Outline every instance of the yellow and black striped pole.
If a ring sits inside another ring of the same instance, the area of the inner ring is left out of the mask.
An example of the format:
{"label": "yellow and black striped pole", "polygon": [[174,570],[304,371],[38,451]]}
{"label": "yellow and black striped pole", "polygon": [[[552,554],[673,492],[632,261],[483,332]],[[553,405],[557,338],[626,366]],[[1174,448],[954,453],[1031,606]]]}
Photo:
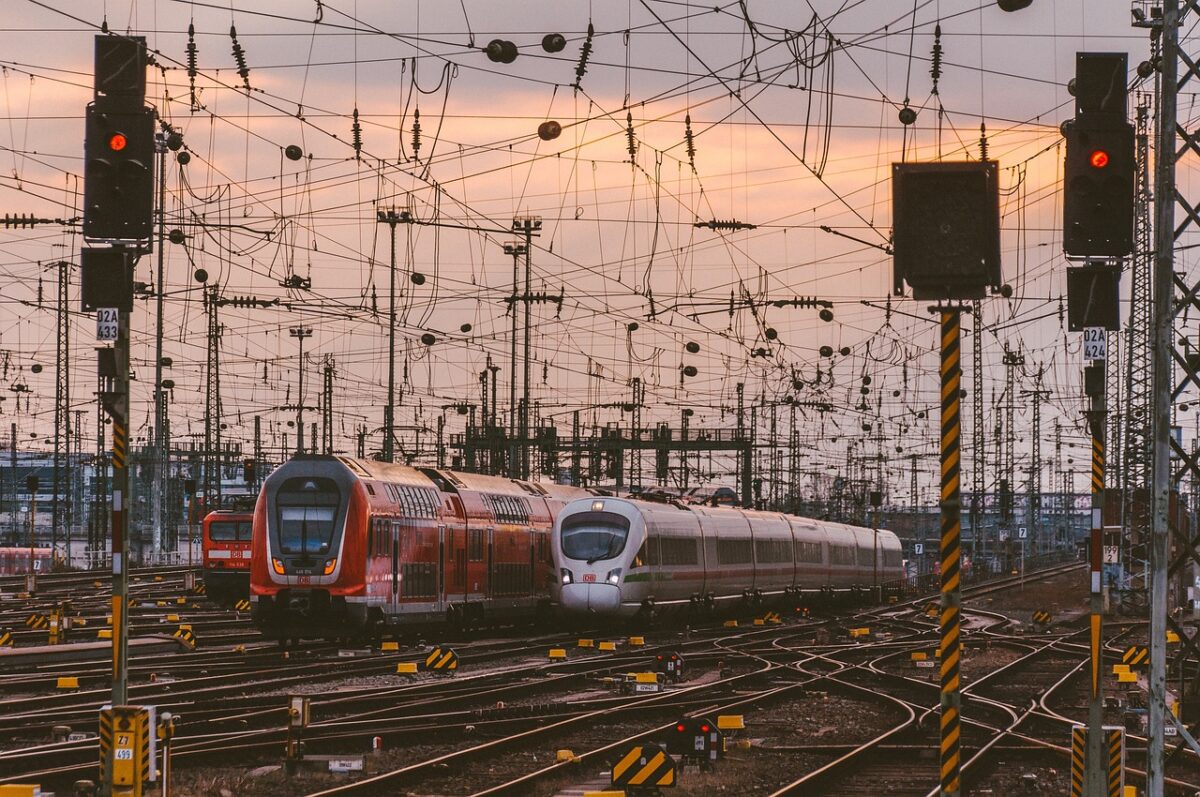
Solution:
{"label": "yellow and black striped pole", "polygon": [[960,622],[961,497],[960,490],[960,392],[961,388],[960,333],[961,308],[941,306],[941,368],[941,543],[940,684],[940,780],[942,797],[957,797],[961,790],[961,717],[960,670],[961,651]]}

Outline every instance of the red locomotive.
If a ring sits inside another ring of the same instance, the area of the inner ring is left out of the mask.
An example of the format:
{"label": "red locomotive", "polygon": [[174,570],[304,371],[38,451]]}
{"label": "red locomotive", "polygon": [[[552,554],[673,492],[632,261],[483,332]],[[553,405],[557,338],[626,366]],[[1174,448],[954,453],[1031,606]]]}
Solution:
{"label": "red locomotive", "polygon": [[253,617],[267,635],[278,638],[376,636],[386,628],[406,628],[446,624],[463,626],[530,621],[549,609],[550,586],[554,578],[549,540],[554,518],[563,504],[592,493],[578,488],[332,456],[298,455],[268,476],[255,507],[250,591]]}
{"label": "red locomotive", "polygon": [[214,601],[231,605],[249,597],[251,553],[251,537],[254,514],[250,507],[238,509],[222,509],[208,513],[202,521],[202,549],[203,575],[206,595]]}

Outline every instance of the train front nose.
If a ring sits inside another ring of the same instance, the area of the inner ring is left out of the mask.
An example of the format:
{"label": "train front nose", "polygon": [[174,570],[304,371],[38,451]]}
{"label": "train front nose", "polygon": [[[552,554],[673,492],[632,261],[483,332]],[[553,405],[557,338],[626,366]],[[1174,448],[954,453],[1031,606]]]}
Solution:
{"label": "train front nose", "polygon": [[561,605],[566,612],[581,614],[585,613],[606,615],[616,613],[620,605],[620,591],[618,586],[605,583],[574,583],[563,585],[561,589]]}

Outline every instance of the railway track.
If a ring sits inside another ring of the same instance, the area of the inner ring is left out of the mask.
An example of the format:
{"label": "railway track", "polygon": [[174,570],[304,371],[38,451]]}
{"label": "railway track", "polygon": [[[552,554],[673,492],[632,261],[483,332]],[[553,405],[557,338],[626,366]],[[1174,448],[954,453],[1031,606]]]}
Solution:
{"label": "railway track", "polygon": [[[386,754],[367,759],[367,776],[328,787],[318,776],[280,785],[280,794],[368,794],[386,784],[441,793],[447,766],[470,775],[464,793],[517,793],[569,783],[587,765],[602,766],[623,745],[661,733],[683,714],[746,711],[762,715],[812,709],[814,701],[834,699],[868,712],[872,704],[897,713],[895,723],[857,744],[808,749],[801,757],[814,772],[864,747],[882,752],[874,771],[862,770],[857,783],[823,775],[830,793],[874,793],[871,779],[895,782],[907,794],[906,775],[888,768],[909,766],[914,758],[896,751],[936,749],[936,684],[894,675],[882,691],[878,680],[888,674],[884,665],[936,644],[936,624],[919,612],[926,599],[800,623],[698,631],[649,649],[549,663],[543,659],[547,647],[567,640],[546,638],[527,646],[513,640],[457,645],[465,670],[456,678],[400,682],[394,677],[395,663],[415,658],[412,651],[336,660],[334,648],[316,646],[285,654],[265,646],[248,646],[242,654],[217,649],[139,663],[134,676],[167,675],[173,683],[139,683],[134,698],[184,716],[174,749],[179,794],[188,794],[188,776],[218,766],[234,771],[278,760],[284,739],[285,695],[289,690],[313,693],[313,722],[305,736],[310,752],[360,754],[377,735],[402,763]],[[0,703],[0,735],[28,734],[24,748],[0,752],[0,782],[23,778],[61,787],[95,772],[95,741],[44,742],[56,724],[89,727],[108,690],[101,689],[56,697],[53,706],[16,696]],[[682,652],[695,679],[659,696],[629,696],[607,692],[601,680],[645,667],[655,649]],[[877,630],[871,643],[840,641],[846,628],[869,623]],[[574,761],[529,765],[559,746],[572,745]],[[1019,645],[985,619],[980,620],[991,645]],[[991,594],[1020,582],[1010,578],[966,590],[968,596]],[[920,765],[910,771],[913,792],[933,781]],[[1000,706],[991,706],[983,723],[1011,719]],[[769,792],[794,793],[784,772]],[[1068,562],[1041,575],[1049,578],[1080,566]],[[992,730],[967,728],[984,744]],[[979,698],[1001,704],[1005,694],[986,693]],[[1027,742],[1019,740],[994,749],[1011,751]],[[105,678],[102,665],[88,676]]]}

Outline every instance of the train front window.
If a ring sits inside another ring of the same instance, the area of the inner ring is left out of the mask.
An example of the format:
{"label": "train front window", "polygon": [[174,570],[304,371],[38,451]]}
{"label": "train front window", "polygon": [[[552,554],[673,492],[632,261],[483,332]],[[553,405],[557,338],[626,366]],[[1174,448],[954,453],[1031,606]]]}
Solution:
{"label": "train front window", "polygon": [[585,518],[564,522],[561,532],[561,544],[564,557],[575,560],[586,560],[589,564],[596,561],[612,559],[618,556],[624,549],[629,533],[628,522],[621,518],[617,521]]}
{"label": "train front window", "polygon": [[280,488],[277,499],[277,539],[281,553],[304,556],[327,554],[334,545],[335,523],[340,502],[340,493],[332,480],[319,478],[298,478],[289,480]]}
{"label": "train front window", "polygon": [[209,526],[209,539],[214,542],[246,542],[251,540],[252,523],[248,521],[212,521]]}

